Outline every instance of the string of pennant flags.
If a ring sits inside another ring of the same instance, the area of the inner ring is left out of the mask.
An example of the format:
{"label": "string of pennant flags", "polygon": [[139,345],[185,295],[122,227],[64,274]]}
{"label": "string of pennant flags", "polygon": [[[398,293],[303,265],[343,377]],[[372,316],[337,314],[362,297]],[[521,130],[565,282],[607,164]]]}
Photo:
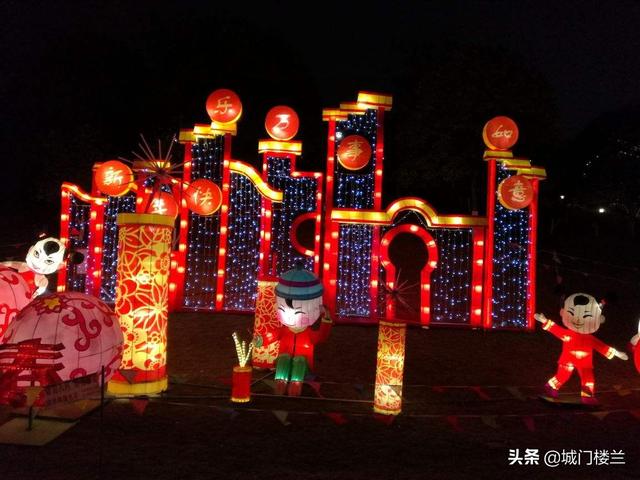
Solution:
{"label": "string of pennant flags", "polygon": [[[396,420],[396,416],[382,415],[371,412],[344,412],[320,410],[297,410],[289,411],[282,409],[262,408],[246,405],[235,407],[198,402],[193,400],[220,400],[227,399],[228,395],[167,395],[151,398],[134,398],[130,400],[132,407],[136,413],[143,415],[148,404],[152,401],[171,406],[207,408],[223,413],[233,420],[243,412],[263,413],[268,411],[284,426],[290,426],[295,416],[323,416],[336,425],[344,425],[355,419],[371,418],[382,423],[391,424]],[[402,418],[439,420],[456,432],[462,432],[469,425],[469,421],[478,420],[484,425],[493,429],[500,429],[506,421],[521,420],[523,426],[531,432],[536,431],[538,421],[544,418],[560,418],[568,421],[579,416],[583,417],[588,415],[601,421],[611,414],[626,414],[640,421],[640,408],[609,408],[611,409],[550,411],[519,413],[455,413],[402,413]],[[493,394],[492,390],[503,390],[511,395],[507,398],[524,401],[534,398],[524,392],[530,389],[539,389],[535,386],[488,385],[483,386],[471,385],[405,385],[404,388],[425,388],[439,394],[463,390],[471,392],[483,401],[502,400]],[[315,393],[316,397],[296,397],[301,400],[314,400],[341,403],[354,403],[373,404],[371,399],[327,398],[320,393],[321,385],[350,385],[360,394],[373,385],[332,382],[322,382],[315,380],[304,381]],[[613,393],[623,397],[640,391],[640,388],[613,385],[608,389],[601,389],[600,393]],[[186,383],[174,378],[176,385],[194,386],[208,388],[227,388],[214,385],[196,385]],[[272,385],[273,380],[264,378],[258,380],[268,387]],[[276,397],[272,394],[255,393],[256,397]]]}

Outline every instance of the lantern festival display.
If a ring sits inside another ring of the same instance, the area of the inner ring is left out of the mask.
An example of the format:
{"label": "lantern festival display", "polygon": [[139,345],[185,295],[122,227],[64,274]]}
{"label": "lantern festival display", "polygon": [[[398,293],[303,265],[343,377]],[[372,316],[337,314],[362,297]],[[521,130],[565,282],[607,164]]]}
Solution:
{"label": "lantern festival display", "polygon": [[252,353],[252,364],[254,368],[272,368],[278,355],[279,345],[279,340],[272,339],[274,332],[278,330],[280,326],[277,313],[277,307],[275,289],[278,283],[277,280],[259,280],[256,301],[256,305],[254,327],[254,335],[259,336],[265,339],[264,345],[260,347],[254,346]]}
{"label": "lantern festival display", "polygon": [[560,339],[563,343],[562,353],[558,361],[558,367],[556,375],[550,378],[544,387],[547,394],[553,398],[557,398],[559,389],[571,376],[575,369],[579,373],[581,384],[581,402],[589,405],[598,404],[595,394],[595,381],[593,373],[593,354],[594,350],[609,359],[616,357],[625,360],[629,360],[627,354],[605,344],[591,334],[597,331],[606,318],[602,314],[602,307],[593,296],[582,293],[576,293],[567,297],[561,310],[560,315],[565,328],[561,327],[541,314],[535,314],[535,319],[543,324],[542,328]]}
{"label": "lantern festival display", "polygon": [[170,264],[171,243],[174,220],[171,216],[152,214],[136,214],[127,213],[118,215],[119,234],[116,297],[115,309],[119,319],[124,336],[124,347],[121,368],[109,384],[109,392],[119,395],[156,394],[166,390],[168,384],[166,370],[167,329],[168,307],[168,279]]}
{"label": "lantern festival display", "polygon": [[254,342],[259,348],[276,340],[280,341],[278,356],[276,362],[275,380],[276,384],[275,390],[278,395],[286,392],[291,396],[299,396],[306,373],[314,368],[314,348],[316,344],[326,341],[329,335],[332,323],[322,303],[323,286],[317,276],[299,266],[286,272],[281,276],[275,289],[277,308],[277,316],[281,326],[268,334],[255,336]]}
{"label": "lantern festival display", "polygon": [[253,343],[248,344],[244,341],[240,341],[235,331],[232,336],[234,341],[239,364],[233,368],[232,379],[232,384],[231,401],[235,403],[245,403],[250,401],[251,395],[250,391],[252,376],[252,367],[247,364],[253,348]]}
{"label": "lantern festival display", "polygon": [[374,412],[386,415],[397,415],[401,412],[403,379],[405,352],[406,324],[402,322],[381,320],[379,326],[377,352],[376,375],[374,397]]}
{"label": "lantern festival display", "polygon": [[104,367],[105,381],[109,380],[120,365],[123,346],[123,336],[115,313],[102,301],[92,296],[77,292],[62,292],[42,295],[23,308],[7,328],[0,350],[0,395],[6,400],[22,392],[24,388],[32,386],[46,386],[101,372]]}
{"label": "lantern festival display", "polygon": [[6,266],[0,265],[0,342],[8,326],[15,316],[31,301],[32,289],[25,279],[15,270]]}

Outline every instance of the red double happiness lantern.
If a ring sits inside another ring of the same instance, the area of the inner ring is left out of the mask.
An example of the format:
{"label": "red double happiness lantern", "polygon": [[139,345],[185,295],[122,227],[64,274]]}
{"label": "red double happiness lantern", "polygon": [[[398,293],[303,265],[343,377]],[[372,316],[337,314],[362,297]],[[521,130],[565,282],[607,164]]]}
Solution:
{"label": "red double happiness lantern", "polygon": [[127,193],[132,188],[134,181],[133,171],[125,164],[116,160],[111,160],[101,164],[95,171],[95,184],[100,191],[106,195],[113,196],[121,196]]}
{"label": "red double happiness lantern", "polygon": [[534,195],[533,185],[529,179],[521,175],[514,175],[502,181],[498,187],[498,200],[506,209],[515,210],[526,208],[532,202]]}
{"label": "red double happiness lantern", "polygon": [[492,150],[505,151],[510,149],[517,143],[519,132],[516,123],[508,117],[504,116],[497,116],[487,122],[483,129],[483,139],[487,147]]}
{"label": "red double happiness lantern", "polygon": [[218,89],[211,93],[207,99],[206,104],[206,109],[208,114],[212,121],[222,124],[231,124],[238,121],[242,114],[242,104],[237,94],[231,90],[227,89]]}
{"label": "red double happiness lantern", "polygon": [[265,119],[265,128],[267,132],[273,139],[283,141],[291,140],[297,134],[299,127],[299,119],[297,113],[291,108],[287,106],[277,106],[269,110]]}
{"label": "red double happiness lantern", "polygon": [[343,138],[337,150],[338,161],[344,168],[353,171],[362,169],[369,163],[372,151],[371,147],[367,139],[359,135],[350,135],[344,138]]}
{"label": "red double happiness lantern", "polygon": [[192,182],[185,190],[185,198],[188,208],[194,212],[200,215],[206,216],[214,214],[220,207],[222,203],[222,193],[218,185],[207,179],[199,179]]}

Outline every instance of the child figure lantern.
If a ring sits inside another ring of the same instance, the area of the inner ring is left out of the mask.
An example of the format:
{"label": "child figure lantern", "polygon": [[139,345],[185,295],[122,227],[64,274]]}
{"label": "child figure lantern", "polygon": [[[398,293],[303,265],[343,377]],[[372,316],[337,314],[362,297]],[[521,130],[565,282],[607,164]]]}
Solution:
{"label": "child figure lantern", "polygon": [[548,319],[542,314],[535,314],[535,319],[543,324],[543,329],[548,331],[558,338],[563,342],[563,350],[558,362],[558,367],[556,375],[550,378],[545,386],[546,393],[553,398],[557,398],[559,390],[576,369],[581,379],[581,399],[584,404],[598,404],[595,395],[595,382],[593,372],[593,350],[597,351],[608,359],[616,357],[627,361],[627,355],[605,344],[590,334],[597,331],[606,318],[602,314],[602,305],[592,296],[580,292],[569,296],[565,301],[560,313],[565,328],[561,327]]}
{"label": "child figure lantern", "polygon": [[280,344],[275,376],[277,394],[287,393],[292,396],[299,396],[302,389],[302,383],[307,372],[313,369],[314,359],[314,346],[328,339],[332,323],[327,311],[322,304],[323,287],[317,276],[299,266],[280,276],[276,289],[277,315],[281,327],[261,335],[256,335],[254,342],[258,348],[279,340]]}

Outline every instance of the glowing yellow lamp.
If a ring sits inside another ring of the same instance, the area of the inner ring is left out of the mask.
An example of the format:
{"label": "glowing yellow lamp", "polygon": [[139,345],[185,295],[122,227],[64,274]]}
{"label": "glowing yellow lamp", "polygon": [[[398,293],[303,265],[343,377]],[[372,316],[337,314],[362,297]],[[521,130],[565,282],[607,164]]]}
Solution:
{"label": "glowing yellow lamp", "polygon": [[174,221],[173,217],[155,214],[142,214],[125,213],[118,215],[119,237],[115,312],[119,318],[124,337],[124,349],[120,369],[109,383],[108,392],[118,395],[143,395],[162,393],[167,387],[166,359],[168,306],[168,280],[170,265],[171,244]]}
{"label": "glowing yellow lamp", "polygon": [[405,352],[406,324],[399,322],[381,321],[379,323],[376,375],[374,398],[374,412],[387,415],[397,415],[401,412],[402,398],[402,388]]}

